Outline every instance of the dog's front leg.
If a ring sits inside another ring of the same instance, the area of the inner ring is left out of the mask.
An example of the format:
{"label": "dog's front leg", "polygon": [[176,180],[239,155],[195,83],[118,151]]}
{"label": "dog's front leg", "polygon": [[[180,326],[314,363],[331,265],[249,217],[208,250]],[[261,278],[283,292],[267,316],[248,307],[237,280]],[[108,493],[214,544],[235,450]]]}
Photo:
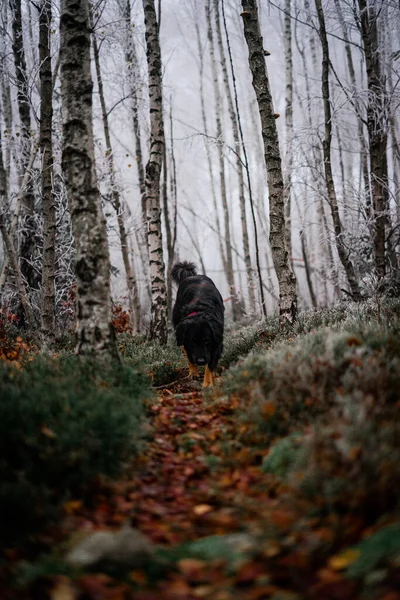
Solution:
{"label": "dog's front leg", "polygon": [[192,363],[190,361],[188,357],[185,349],[184,346],[181,346],[181,349],[184,355],[185,355],[188,362],[189,372],[189,376],[194,378],[199,377],[199,374],[198,367]]}
{"label": "dog's front leg", "polygon": [[203,387],[209,387],[214,385],[214,372],[210,370],[209,366],[207,364],[205,371],[203,383]]}

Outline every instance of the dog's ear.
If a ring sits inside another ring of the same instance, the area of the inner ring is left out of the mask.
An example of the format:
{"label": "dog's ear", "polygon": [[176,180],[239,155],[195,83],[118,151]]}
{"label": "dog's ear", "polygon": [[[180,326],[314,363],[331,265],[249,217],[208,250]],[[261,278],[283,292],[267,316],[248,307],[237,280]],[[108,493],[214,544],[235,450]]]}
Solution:
{"label": "dog's ear", "polygon": [[175,330],[176,340],[178,346],[184,346],[184,344],[186,336],[187,324],[183,321],[181,321],[177,326]]}

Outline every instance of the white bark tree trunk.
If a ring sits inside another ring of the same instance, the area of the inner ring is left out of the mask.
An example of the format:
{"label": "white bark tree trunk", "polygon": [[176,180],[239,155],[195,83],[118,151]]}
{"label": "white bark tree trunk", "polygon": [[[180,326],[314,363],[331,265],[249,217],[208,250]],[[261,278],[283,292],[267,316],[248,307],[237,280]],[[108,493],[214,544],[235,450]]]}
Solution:
{"label": "white bark tree trunk", "polygon": [[[21,0],[14,0],[10,5],[12,9],[12,27],[13,39],[12,43],[17,87],[17,100],[20,123],[22,153],[21,168],[19,174],[20,181],[25,175],[32,145],[32,128],[30,106],[30,96],[23,38],[23,30]],[[30,288],[38,288],[39,280],[39,275],[32,265],[35,255],[36,248],[35,239],[35,222],[33,218],[35,207],[35,199],[32,186],[30,181],[24,190],[22,208],[22,213],[25,218],[25,225],[20,237],[20,246],[19,250],[21,261],[21,271]]]}
{"label": "white bark tree trunk", "polygon": [[223,76],[224,89],[228,103],[228,109],[231,122],[236,154],[236,168],[238,176],[239,192],[239,200],[241,220],[244,259],[247,278],[247,287],[249,295],[249,305],[250,313],[254,315],[255,309],[255,299],[254,286],[250,253],[249,237],[246,213],[244,173],[243,162],[241,156],[241,143],[239,134],[238,117],[235,111],[233,97],[230,86],[228,74],[227,62],[223,45],[219,9],[220,0],[214,0],[214,7],[217,39],[221,60],[221,64]]}
{"label": "white bark tree trunk", "polygon": [[225,167],[225,162],[223,150],[223,133],[221,117],[222,115],[222,103],[215,50],[211,13],[211,0],[207,0],[205,9],[207,24],[207,35],[209,43],[209,47],[215,100],[215,114],[217,145],[221,199],[224,218],[224,222],[225,262],[224,267],[226,274],[227,281],[232,299],[232,316],[234,321],[236,321],[239,313],[237,305],[237,297],[235,287],[233,264],[232,245],[230,229],[230,213],[228,204]]}
{"label": "white bark tree trunk", "polygon": [[160,179],[165,142],[164,133],[162,92],[161,57],[158,28],[154,0],[143,0],[143,4],[146,34],[146,51],[148,70],[150,110],[150,154],[146,169],[145,181],[146,195],[146,209],[148,228],[148,240],[150,267],[151,295],[151,311],[150,338],[163,344],[167,343],[167,298],[165,278],[165,269],[163,253],[160,200]]}
{"label": "white bark tree trunk", "polygon": [[124,212],[116,177],[116,172],[108,118],[108,114],[105,99],[100,62],[100,55],[95,33],[92,34],[94,60],[96,72],[99,96],[102,116],[103,128],[106,146],[106,157],[110,181],[112,204],[117,216],[118,225],[123,262],[125,271],[128,294],[128,302],[131,321],[133,327],[133,331],[136,335],[139,331],[140,315],[140,302],[136,277],[129,258],[128,237],[125,225]]}
{"label": "white bark tree trunk", "polygon": [[253,79],[253,86],[257,99],[261,123],[265,163],[266,163],[269,198],[270,232],[269,236],[273,260],[279,285],[279,313],[281,325],[293,324],[297,317],[297,302],[296,281],[289,262],[285,239],[285,227],[282,167],[276,123],[265,60],[262,37],[259,24],[257,4],[257,0],[242,0],[244,33],[249,51],[249,64]]}
{"label": "white bark tree trunk", "polygon": [[109,252],[105,219],[102,210],[96,174],[95,165],[92,119],[92,96],[93,84],[91,76],[89,12],[88,0],[62,0],[60,22],[61,90],[63,117],[63,131],[62,164],[66,186],[76,247],[76,263],[77,297],[76,320],[77,346],[75,351],[79,354],[108,355],[117,356],[115,338],[111,321],[110,270]]}
{"label": "white bark tree trunk", "polygon": [[284,196],[286,244],[290,262],[292,263],[292,246],[291,223],[291,206],[292,184],[293,153],[292,149],[294,129],[293,128],[293,67],[291,15],[291,0],[285,0],[284,31],[285,76],[286,80],[285,111],[286,145],[286,155]]}

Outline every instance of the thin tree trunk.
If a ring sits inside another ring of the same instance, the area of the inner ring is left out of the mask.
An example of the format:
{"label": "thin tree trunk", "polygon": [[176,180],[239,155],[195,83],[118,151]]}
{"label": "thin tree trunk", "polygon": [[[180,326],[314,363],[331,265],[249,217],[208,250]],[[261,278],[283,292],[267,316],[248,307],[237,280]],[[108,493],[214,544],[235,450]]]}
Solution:
{"label": "thin tree trunk", "polygon": [[372,185],[372,195],[375,223],[375,238],[374,242],[375,256],[375,267],[378,278],[384,277],[386,272],[385,255],[385,233],[386,213],[388,206],[388,182],[386,149],[387,151],[387,132],[388,126],[386,121],[387,113],[385,106],[385,90],[380,60],[380,56],[378,39],[377,14],[373,3],[366,4],[366,0],[358,0],[360,15],[360,27],[364,50],[366,67],[368,91],[367,116],[367,126],[369,142],[369,154]]}
{"label": "thin tree trunk", "polygon": [[[321,179],[323,179],[325,190],[326,188],[324,176],[320,174],[319,166],[323,164],[322,150],[320,146],[319,136],[317,141],[313,144],[313,156],[314,164],[311,170],[311,174],[312,180],[318,191],[317,204],[316,209],[319,226],[319,232],[318,243],[322,248],[322,254],[326,256],[328,267],[326,270],[323,258],[321,262],[322,275],[327,274],[334,286],[334,299],[340,297],[339,275],[333,249],[334,245],[331,236],[324,201],[325,193],[322,188]],[[307,66],[305,47],[297,44],[298,49],[302,59],[307,97],[307,120],[310,128],[313,129],[313,120],[311,108],[311,96],[310,83]],[[317,56],[315,40],[313,32],[311,30],[309,41],[311,59],[313,71],[317,73]],[[308,0],[304,0],[305,9],[309,14],[310,4]]]}
{"label": "thin tree trunk", "polygon": [[171,245],[172,253],[171,251],[172,260],[175,261],[175,252],[177,237],[177,228],[178,206],[178,200],[177,175],[176,164],[174,148],[174,136],[173,119],[172,100],[172,96],[170,99],[170,124],[171,146],[171,152],[170,150],[171,158],[170,181],[171,198],[173,202],[172,240]]}
{"label": "thin tree trunk", "polygon": [[1,46],[0,57],[0,82],[2,101],[2,114],[4,121],[4,125],[2,142],[3,162],[5,170],[6,180],[6,190],[8,194],[10,177],[11,161],[11,146],[10,142],[12,135],[12,109],[10,83],[10,77],[6,65],[8,48],[7,48],[8,8],[5,5],[2,17],[0,21],[0,42]]}
{"label": "thin tree trunk", "polygon": [[201,110],[203,130],[205,137],[205,147],[206,151],[208,168],[209,172],[212,198],[215,216],[215,221],[218,239],[219,248],[222,264],[225,270],[226,262],[225,251],[223,245],[220,220],[219,218],[215,184],[211,154],[208,143],[209,135],[206,114],[204,86],[204,68],[203,49],[201,43],[199,24],[197,18],[194,23],[195,27],[199,58],[200,97]]}
{"label": "thin tree trunk", "polygon": [[[228,103],[228,109],[230,117],[235,148],[236,158],[236,168],[238,176],[239,192],[239,199],[244,257],[247,277],[247,286],[249,297],[250,313],[254,315],[255,309],[255,299],[253,279],[253,272],[251,263],[249,237],[246,213],[246,207],[243,163],[241,157],[241,148],[242,144],[240,139],[238,121],[239,115],[236,114],[228,75],[227,63],[222,38],[219,9],[220,0],[214,0],[214,6],[216,27],[217,39],[220,54],[224,85],[225,90]],[[242,304],[245,299],[242,298]],[[231,66],[233,69],[233,62]]]}
{"label": "thin tree trunk", "polygon": [[110,264],[106,225],[101,205],[95,167],[94,144],[92,122],[92,98],[93,84],[91,74],[89,8],[88,0],[62,0],[60,15],[61,90],[63,114],[63,131],[62,164],[75,239],[76,253],[77,308],[76,313],[77,353],[117,357],[117,352],[111,318]]}
{"label": "thin tree trunk", "polygon": [[[21,0],[9,0],[13,16],[12,25],[13,40],[12,45],[17,85],[17,101],[20,120],[22,152],[20,178],[21,180],[26,170],[32,144],[31,133],[31,121],[29,93],[25,54],[23,40],[23,28],[22,23]],[[34,259],[36,247],[35,241],[34,204],[34,195],[32,186],[29,184],[24,191],[22,212],[25,219],[24,228],[21,235],[20,246],[21,271],[30,288],[37,288],[39,283],[39,277],[32,265]]]}
{"label": "thin tree trunk", "polygon": [[300,237],[302,254],[304,265],[307,283],[313,308],[315,308],[318,306],[316,297],[313,286],[308,258],[308,253],[307,249],[305,232],[302,230],[300,233]]}
{"label": "thin tree trunk", "polygon": [[14,274],[21,303],[29,329],[33,331],[36,327],[34,315],[29,299],[18,262],[17,254],[11,238],[7,230],[4,220],[4,214],[0,214],[0,230],[3,238],[4,246],[10,266]]}
{"label": "thin tree trunk", "polygon": [[[224,230],[225,250],[226,264],[225,262],[226,275],[230,294],[236,297],[231,239],[230,228],[230,217],[227,196],[225,170],[225,165],[223,149],[223,135],[221,119],[222,109],[222,104],[214,46],[211,13],[211,0],[207,0],[206,7],[207,33],[208,37],[215,101],[216,132],[219,169],[220,187],[222,204],[224,217]],[[238,317],[238,312],[235,300],[232,303],[232,317],[235,322]]]}
{"label": "thin tree trunk", "polygon": [[4,199],[8,196],[8,180],[7,173],[4,162],[3,151],[3,145],[2,141],[1,126],[0,129],[0,207],[4,203]]}
{"label": "thin tree trunk", "polygon": [[285,65],[286,90],[285,99],[285,117],[286,139],[286,161],[284,195],[286,243],[290,261],[293,269],[292,258],[291,214],[292,175],[293,155],[293,136],[294,132],[293,125],[293,68],[291,14],[291,0],[285,0],[284,27],[284,43]]}
{"label": "thin tree trunk", "polygon": [[150,110],[150,154],[146,169],[145,185],[146,189],[146,208],[148,228],[148,241],[150,264],[151,298],[151,310],[150,339],[155,340],[164,345],[167,341],[167,304],[164,261],[163,254],[160,200],[160,178],[165,144],[163,115],[161,61],[161,52],[159,42],[159,35],[154,0],[143,0],[143,4],[146,35],[146,51],[148,70]]}
{"label": "thin tree trunk", "polygon": [[167,311],[168,319],[170,319],[172,315],[172,279],[170,275],[170,270],[173,264],[172,233],[168,200],[168,178],[167,155],[166,143],[164,146],[163,167],[163,177],[161,191],[162,189],[162,201],[166,238],[167,260],[166,287],[167,285]]}
{"label": "thin tree trunk", "polygon": [[[140,321],[140,305],[136,279],[129,257],[128,239],[124,219],[124,214],[118,186],[116,180],[114,160],[109,127],[107,110],[105,101],[100,62],[99,50],[95,34],[92,34],[93,46],[93,53],[96,71],[97,81],[102,117],[103,129],[106,145],[106,158],[107,162],[113,208],[116,212],[120,239],[121,249],[126,279],[128,294],[128,303],[130,315],[134,333],[138,333]],[[94,26],[91,26],[92,31]]]}
{"label": "thin tree trunk", "polygon": [[40,90],[41,102],[39,143],[42,155],[42,174],[41,178],[42,190],[43,234],[42,301],[41,323],[42,333],[45,344],[53,345],[55,337],[55,248],[56,226],[56,210],[55,201],[52,189],[53,175],[52,122],[53,115],[52,98],[52,80],[50,34],[50,28],[52,16],[51,0],[41,0],[39,19],[39,34]]}
{"label": "thin tree trunk", "polygon": [[[258,228],[255,211],[255,205],[253,197],[252,187],[250,175],[250,170],[246,146],[244,139],[241,116],[239,108],[238,96],[236,83],[236,79],[227,24],[225,12],[225,5],[224,0],[222,0],[222,12],[228,53],[231,70],[232,81],[233,87],[238,129],[243,156],[247,182],[249,203],[252,218],[254,235],[255,255],[257,272],[261,303],[262,313],[266,318],[267,314],[264,293],[264,287],[261,270],[259,237],[258,234]],[[255,291],[255,284],[250,280],[251,296]],[[257,140],[259,140],[259,134],[256,126]],[[254,113],[250,105],[250,114]]]}
{"label": "thin tree trunk", "polygon": [[343,14],[340,0],[334,0],[335,5],[342,31],[342,35],[345,42],[345,48],[346,58],[352,89],[352,96],[357,119],[357,129],[360,146],[361,160],[361,170],[366,199],[366,205],[369,206],[371,202],[370,199],[370,182],[368,168],[368,151],[365,139],[362,114],[362,107],[357,95],[357,83],[349,36],[348,29]]}
{"label": "thin tree trunk", "polygon": [[[390,142],[393,176],[393,199],[395,206],[395,217],[396,229],[394,246],[396,251],[397,265],[399,264],[400,226],[400,145],[397,133],[398,129],[398,123],[396,113],[392,110],[389,117],[390,123]],[[390,91],[394,89],[393,74],[393,58],[396,47],[393,43],[393,37],[391,33],[390,24],[387,19],[386,26],[388,49],[388,58],[386,62],[387,88]]]}
{"label": "thin tree trunk", "polygon": [[[172,319],[172,279],[170,272],[175,261],[175,250],[177,226],[177,196],[176,173],[176,167],[174,154],[173,133],[172,102],[172,98],[170,98],[170,122],[171,152],[170,150],[171,162],[169,181],[168,180],[168,170],[166,165],[168,154],[165,150],[164,157],[164,170],[163,193],[163,199],[168,256],[167,275],[167,304],[168,318]],[[170,191],[170,203],[172,206],[172,217],[168,201],[168,183]]]}
{"label": "thin tree trunk", "polygon": [[[19,216],[22,209],[24,194],[28,185],[30,185],[30,180],[31,170],[35,161],[39,147],[39,140],[38,138],[32,146],[28,163],[20,185],[15,208],[11,221],[10,232],[11,240],[16,237]],[[6,256],[0,275],[0,293],[6,283],[8,267],[8,259]]]}
{"label": "thin tree trunk", "polygon": [[242,0],[244,33],[249,52],[249,64],[253,79],[253,86],[256,96],[259,109],[264,147],[264,155],[266,167],[269,193],[270,233],[270,242],[273,260],[279,285],[279,314],[281,325],[293,324],[297,317],[297,304],[296,281],[288,257],[285,240],[285,228],[282,167],[276,123],[265,60],[262,37],[259,24],[257,4],[256,0]]}
{"label": "thin tree trunk", "polygon": [[[139,102],[137,90],[138,83],[140,80],[138,72],[138,64],[135,43],[133,35],[133,25],[131,22],[131,0],[126,0],[123,9],[123,16],[125,23],[126,36],[125,49],[125,60],[128,72],[128,80],[130,88],[130,93],[132,101],[131,106],[131,112],[133,129],[135,144],[135,157],[138,175],[140,197],[141,199],[141,215],[143,226],[147,223],[146,208],[145,166],[144,165],[142,144],[142,135],[139,117]],[[149,299],[151,299],[150,284],[148,246],[146,240],[146,236],[142,227],[138,235],[139,239],[139,250],[143,271],[146,281],[146,289]]]}
{"label": "thin tree trunk", "polygon": [[329,66],[330,62],[324,15],[321,0],[315,0],[319,24],[319,32],[321,41],[323,57],[322,66],[322,91],[324,107],[325,129],[323,144],[324,167],[327,191],[334,225],[337,249],[339,257],[346,273],[352,296],[355,301],[361,300],[361,295],[359,286],[353,264],[350,259],[348,253],[343,237],[343,229],[340,217],[332,171],[331,160],[332,120],[330,101],[329,80]]}

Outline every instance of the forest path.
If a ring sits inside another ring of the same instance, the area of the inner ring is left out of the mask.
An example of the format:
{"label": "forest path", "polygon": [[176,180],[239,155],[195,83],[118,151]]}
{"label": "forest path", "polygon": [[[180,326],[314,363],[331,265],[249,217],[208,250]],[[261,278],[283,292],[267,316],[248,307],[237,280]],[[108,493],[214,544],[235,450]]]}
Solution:
{"label": "forest path", "polygon": [[[240,429],[234,407],[227,400],[217,401],[204,398],[201,391],[191,391],[189,386],[181,386],[182,393],[165,389],[159,393],[156,401],[152,404],[154,440],[149,444],[132,482],[133,491],[128,495],[134,507],[134,525],[157,543],[175,544],[205,536],[226,533],[241,530],[244,519],[249,518],[253,510],[260,510],[251,505],[251,491],[266,478],[258,466],[250,463],[259,460],[259,456],[250,457],[250,452],[236,442]],[[257,505],[267,497],[261,498],[257,491]]]}
{"label": "forest path", "polygon": [[[79,508],[75,515],[79,522],[79,529],[108,529],[117,527],[127,521],[159,547],[172,552],[182,544],[214,536],[229,540],[231,534],[239,534],[238,541],[259,533],[267,511],[275,510],[282,514],[276,500],[269,497],[268,488],[275,485],[272,476],[262,471],[260,450],[249,448],[239,441],[247,426],[238,419],[238,402],[234,399],[214,397],[213,391],[201,392],[201,382],[184,380],[168,388],[160,389],[148,407],[152,415],[149,433],[143,454],[133,460],[132,471],[124,481],[112,484],[110,494],[100,498],[94,511]],[[86,599],[102,598],[140,600],[209,598],[209,600],[259,599],[268,597],[277,588],[265,582],[265,565],[249,558],[239,565],[234,574],[228,574],[229,568],[223,556],[201,560],[186,557],[183,552],[183,558],[158,581],[150,581],[147,571],[135,570],[130,575],[139,586],[136,592],[96,575],[81,578],[78,584]],[[284,529],[292,523],[284,519]]]}
{"label": "forest path", "polygon": [[[317,515],[315,501],[299,495],[297,488],[262,468],[264,456],[268,456],[269,446],[258,438],[255,427],[244,420],[242,403],[235,395],[225,396],[211,390],[203,393],[200,382],[184,380],[159,390],[148,406],[151,415],[148,436],[142,454],[134,459],[125,479],[100,492],[91,508],[77,506],[71,515],[70,530],[91,532],[116,530],[127,522],[149,539],[157,548],[154,561],[146,567],[139,566],[112,577],[101,572],[83,575],[72,581],[64,578],[53,580],[51,600],[191,600],[198,598],[208,600],[358,600],[364,597],[359,581],[346,577],[346,569],[357,557],[351,547],[361,536],[366,524],[352,514],[340,516],[328,511]],[[373,599],[400,600],[395,569]],[[271,404],[267,402],[264,410],[271,411]],[[63,596],[65,584],[68,594]]]}

